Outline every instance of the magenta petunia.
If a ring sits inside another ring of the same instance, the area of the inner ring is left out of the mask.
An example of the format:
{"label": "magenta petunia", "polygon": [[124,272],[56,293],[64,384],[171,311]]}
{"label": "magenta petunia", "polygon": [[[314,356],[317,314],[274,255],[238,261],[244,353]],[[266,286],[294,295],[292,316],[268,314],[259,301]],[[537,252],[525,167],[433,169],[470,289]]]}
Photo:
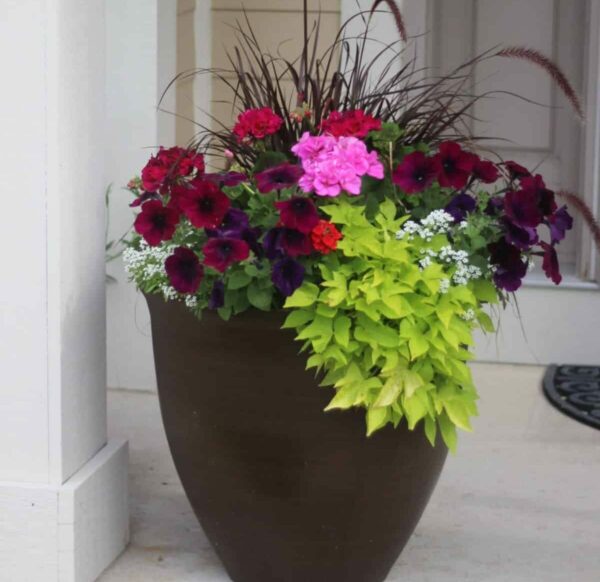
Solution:
{"label": "magenta petunia", "polygon": [[530,176],[530,172],[523,166],[513,161],[508,161],[503,164],[507,171],[511,180],[519,179]]}
{"label": "magenta petunia", "polygon": [[165,264],[165,270],[170,282],[174,289],[180,293],[195,293],[200,285],[204,274],[204,270],[197,256],[191,249],[184,247],[179,247],[174,250],[173,254],[166,259]]}
{"label": "magenta petunia", "polygon": [[178,199],[178,205],[189,219],[193,226],[200,228],[215,228],[220,225],[231,205],[229,198],[219,189],[217,185],[209,181],[197,181],[193,188],[182,192]]}
{"label": "magenta petunia", "polygon": [[212,238],[207,241],[202,250],[204,254],[204,264],[217,270],[223,273],[230,265],[244,260],[248,258],[250,249],[248,243],[243,240],[232,238]]}
{"label": "magenta petunia", "polygon": [[484,160],[478,159],[474,166],[473,171],[473,176],[480,181],[489,184],[494,183],[498,180],[499,176],[499,171],[496,165],[492,162],[488,160]]}
{"label": "magenta petunia", "polygon": [[429,187],[436,177],[436,165],[433,158],[428,157],[422,152],[417,151],[407,155],[403,158],[401,163],[397,166],[393,173],[392,178],[393,183],[399,186],[405,193],[412,194],[420,192]]}
{"label": "magenta petunia", "polygon": [[469,152],[464,151],[458,143],[454,142],[445,142],[439,145],[439,152],[434,156],[437,172],[437,177],[439,184],[443,187],[450,187],[456,189],[461,189],[465,187],[474,168],[477,159],[478,158]]}
{"label": "magenta petunia", "polygon": [[307,198],[299,197],[294,197],[289,200],[278,202],[275,205],[279,211],[282,224],[288,228],[295,229],[305,234],[309,234],[319,221],[319,217],[316,206],[313,201]]}
{"label": "magenta petunia", "polygon": [[303,173],[303,169],[296,165],[288,163],[284,163],[274,167],[269,168],[255,175],[255,178],[259,192],[266,193],[295,186]]}
{"label": "magenta petunia", "polygon": [[307,234],[295,229],[287,228],[282,228],[280,231],[278,244],[285,254],[291,257],[295,257],[303,255],[308,255],[312,253],[313,249],[310,236]]}
{"label": "magenta petunia", "polygon": [[557,253],[554,246],[542,241],[540,244],[543,250],[544,250],[542,267],[546,276],[550,279],[557,285],[561,284],[562,278],[560,271]]}
{"label": "magenta petunia", "polygon": [[162,242],[171,239],[179,222],[179,214],[176,210],[164,206],[162,202],[158,200],[151,200],[144,203],[141,211],[136,218],[134,225],[136,232],[141,235],[148,244],[152,246],[156,246]]}
{"label": "magenta petunia", "polygon": [[541,175],[537,174],[538,175],[525,177],[521,181],[521,189],[525,192],[532,198],[536,199],[538,207],[540,210],[543,216],[550,216],[557,208],[555,200],[554,192],[547,188]]}
{"label": "magenta petunia", "polygon": [[535,228],[542,222],[542,214],[538,205],[538,199],[532,192],[523,190],[507,192],[504,198],[504,210],[506,215],[515,225],[525,228]]}

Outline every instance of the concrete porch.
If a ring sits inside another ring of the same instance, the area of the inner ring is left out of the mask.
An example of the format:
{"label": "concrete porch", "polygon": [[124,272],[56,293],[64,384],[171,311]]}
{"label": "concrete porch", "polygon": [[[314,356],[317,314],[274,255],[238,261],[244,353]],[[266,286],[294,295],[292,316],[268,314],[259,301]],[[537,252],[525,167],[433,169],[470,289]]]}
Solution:
{"label": "concrete porch", "polygon": [[[389,581],[416,582],[598,582],[600,568],[600,433],[565,417],[548,404],[541,392],[540,383],[544,369],[540,367],[476,364],[473,371],[481,393],[480,411],[473,435],[462,434],[457,456],[449,458],[437,489],[415,533],[392,572]],[[155,394],[113,390],[109,394],[110,435],[129,438],[131,453],[130,475],[132,543],[116,563],[100,578],[101,582],[225,582],[229,580],[197,522],[184,495],[168,451]]]}

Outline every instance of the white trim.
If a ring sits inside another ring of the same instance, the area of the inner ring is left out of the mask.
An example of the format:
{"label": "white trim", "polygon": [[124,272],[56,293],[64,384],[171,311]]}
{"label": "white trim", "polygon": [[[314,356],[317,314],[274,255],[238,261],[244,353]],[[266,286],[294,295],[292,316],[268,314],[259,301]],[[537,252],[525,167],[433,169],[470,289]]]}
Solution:
{"label": "white trim", "polygon": [[93,582],[112,561],[123,551],[129,539],[128,494],[128,444],[122,440],[112,440],[62,486],[7,482],[0,482],[0,561],[1,565],[0,580],[8,582],[24,581],[31,582]]}
{"label": "white trim", "polygon": [[[196,0],[196,4],[194,16],[194,29],[196,64],[196,69],[210,69],[212,66],[212,0]],[[194,78],[194,93],[195,121],[202,126],[210,127],[211,123],[212,87],[212,80],[207,75],[201,74],[197,74]]]}
{"label": "white trim", "polygon": [[[596,216],[600,216],[600,3],[592,1],[588,3],[589,14],[587,19],[589,26],[587,33],[585,88],[586,118],[583,141],[583,164],[582,179],[583,191],[582,196],[595,212]],[[585,275],[588,279],[600,281],[600,258],[587,228],[583,226],[579,255],[579,272]]]}

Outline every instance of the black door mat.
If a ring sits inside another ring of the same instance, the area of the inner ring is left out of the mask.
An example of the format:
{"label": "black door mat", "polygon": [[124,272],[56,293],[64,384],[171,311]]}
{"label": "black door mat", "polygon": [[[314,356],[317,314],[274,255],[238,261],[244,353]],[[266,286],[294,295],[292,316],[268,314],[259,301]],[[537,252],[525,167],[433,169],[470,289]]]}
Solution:
{"label": "black door mat", "polygon": [[600,429],[600,367],[588,366],[564,365],[560,366],[549,366],[543,381],[543,390],[550,403],[565,414],[593,428]]}

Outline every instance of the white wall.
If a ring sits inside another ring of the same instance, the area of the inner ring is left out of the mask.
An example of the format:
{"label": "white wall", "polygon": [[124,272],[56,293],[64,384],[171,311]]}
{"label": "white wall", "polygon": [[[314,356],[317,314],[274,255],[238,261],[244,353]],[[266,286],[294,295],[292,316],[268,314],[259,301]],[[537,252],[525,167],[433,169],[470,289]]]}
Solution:
{"label": "white wall", "polygon": [[[117,239],[132,226],[134,214],[128,205],[132,200],[131,195],[121,188],[134,176],[138,174],[157,145],[171,146],[175,141],[175,116],[167,112],[175,112],[175,91],[170,92],[161,106],[166,112],[156,111],[160,97],[176,72],[176,3],[157,0],[106,0],[106,18],[107,51],[106,60],[107,82],[106,167],[105,184],[113,183],[109,214],[110,218],[109,240]],[[156,390],[148,312],[144,299],[127,280],[120,258],[108,265],[108,272],[116,281],[107,284],[108,366],[108,387]]]}

